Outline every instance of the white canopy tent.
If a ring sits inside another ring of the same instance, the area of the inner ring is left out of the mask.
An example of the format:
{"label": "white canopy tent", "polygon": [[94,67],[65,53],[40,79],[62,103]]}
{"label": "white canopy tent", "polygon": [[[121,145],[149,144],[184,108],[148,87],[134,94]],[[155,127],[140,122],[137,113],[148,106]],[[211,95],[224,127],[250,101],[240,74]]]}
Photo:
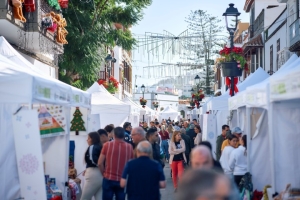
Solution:
{"label": "white canopy tent", "polygon": [[143,120],[144,117],[144,121],[148,122],[148,123],[152,120],[158,119],[159,114],[158,113],[158,112],[152,109],[146,105],[144,109],[141,105],[139,105],[141,109],[140,114],[140,120]]}
{"label": "white canopy tent", "polygon": [[[269,119],[270,133],[271,155],[271,167],[273,192],[276,191],[280,192],[284,190],[287,184],[290,184],[296,188],[300,187],[300,175],[299,171],[300,163],[300,156],[299,152],[300,140],[300,81],[300,61],[295,64],[296,60],[292,64],[287,66],[281,76],[272,76],[270,79],[270,85],[269,89],[270,93],[270,103],[268,115]],[[299,61],[298,57],[297,61]]]}
{"label": "white canopy tent", "polygon": [[[0,113],[1,117],[0,126],[0,137],[6,139],[1,142],[0,163],[6,163],[0,166],[0,170],[3,175],[0,180],[0,196],[5,199],[17,199],[21,197],[19,179],[17,167],[16,152],[14,142],[14,137],[12,133],[13,127],[12,123],[13,115],[20,106],[24,106],[23,110],[31,109],[33,104],[45,104],[60,105],[66,107],[65,117],[67,122],[69,122],[70,115],[68,111],[70,106],[80,106],[90,108],[90,94],[73,88],[68,85],[50,77],[45,77],[32,70],[30,65],[26,67],[21,62],[19,65],[0,54],[0,91],[1,95],[0,102]],[[65,193],[66,188],[61,183],[66,182],[68,175],[68,159],[69,135],[67,130],[69,130],[69,123],[66,123],[66,135],[41,139],[43,158],[46,165],[46,172],[55,177],[57,182],[57,186],[63,191],[64,198],[66,198]],[[59,162],[63,168],[56,169]],[[62,148],[57,148],[58,145]]]}
{"label": "white canopy tent", "polygon": [[140,116],[141,114],[145,114],[147,112],[143,109],[139,107],[141,106],[138,105],[130,99],[127,97],[122,100],[125,104],[126,103],[131,106],[131,113],[128,119],[129,123],[130,121],[133,127],[137,127],[139,126]]}
{"label": "white canopy tent", "polygon": [[91,102],[91,114],[100,114],[100,127],[104,128],[105,126],[109,124],[113,124],[116,126],[122,126],[125,121],[127,120],[130,115],[131,110],[131,106],[123,102],[108,92],[103,86],[98,84],[96,81],[95,83],[86,91],[92,95]]}
{"label": "white canopy tent", "polygon": [[174,110],[171,106],[166,106],[164,110],[159,113],[159,120],[166,119],[170,118],[171,120],[178,121],[178,115],[179,117],[178,111]]}
{"label": "white canopy tent", "polygon": [[281,77],[292,68],[298,66],[300,60],[294,54],[274,75],[255,85],[249,87],[243,92],[229,99],[229,108],[233,110],[237,109],[238,119],[238,124],[247,134],[249,139],[248,142],[248,160],[249,170],[252,174],[254,189],[262,190],[265,185],[272,183],[273,177],[275,177],[270,170],[273,162],[272,155],[273,150],[271,150],[273,143],[271,140],[274,132],[270,129],[279,124],[270,123],[270,111],[269,104],[268,87],[270,80],[277,77]]}

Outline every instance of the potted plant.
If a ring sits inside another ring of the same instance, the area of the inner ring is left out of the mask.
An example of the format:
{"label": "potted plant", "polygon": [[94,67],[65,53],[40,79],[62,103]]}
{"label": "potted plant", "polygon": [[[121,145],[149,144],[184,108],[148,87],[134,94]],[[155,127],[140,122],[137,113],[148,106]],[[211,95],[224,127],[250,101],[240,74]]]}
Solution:
{"label": "potted plant", "polygon": [[103,85],[106,89],[106,90],[112,94],[114,94],[118,91],[118,87],[119,83],[114,77],[110,77],[109,80],[109,81],[104,80],[100,79],[102,80],[98,80],[98,84],[101,85]]}
{"label": "potted plant", "polygon": [[153,102],[154,109],[155,107],[157,111],[158,106],[159,108],[159,103],[157,102]]}
{"label": "potted plant", "polygon": [[218,53],[223,57],[219,59],[220,64],[221,62],[222,73],[223,77],[233,77],[242,76],[242,72],[243,70],[246,66],[247,62],[243,55],[243,49],[239,47],[233,47],[232,49],[227,47],[225,47]]}
{"label": "potted plant", "polygon": [[192,99],[190,102],[190,106],[194,107],[195,105],[195,103]]}
{"label": "potted plant", "polygon": [[198,101],[202,101],[202,100],[205,96],[203,92],[203,90],[200,90],[196,93],[192,94],[192,98]]}
{"label": "potted plant", "polygon": [[147,104],[147,100],[141,97],[140,100],[140,104],[141,104],[144,109],[146,104]]}

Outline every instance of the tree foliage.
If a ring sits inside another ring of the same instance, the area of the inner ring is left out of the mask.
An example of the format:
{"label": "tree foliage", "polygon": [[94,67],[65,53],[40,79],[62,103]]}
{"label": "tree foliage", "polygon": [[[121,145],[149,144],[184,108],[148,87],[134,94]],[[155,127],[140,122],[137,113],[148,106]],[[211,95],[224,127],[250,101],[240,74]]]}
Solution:
{"label": "tree foliage", "polygon": [[[68,44],[64,46],[64,53],[59,61],[59,79],[67,83],[82,89],[86,88],[93,84],[97,79],[100,66],[104,63],[104,59],[107,54],[106,47],[113,47],[117,45],[126,50],[131,50],[136,43],[129,29],[133,25],[142,19],[142,10],[151,4],[152,0],[98,0],[82,1],[84,0],[75,1],[70,0],[68,9],[62,13],[67,22],[68,26],[66,27],[68,32],[67,38]],[[124,28],[119,30],[114,28],[111,24],[118,23],[122,24]]]}
{"label": "tree foliage", "polygon": [[212,94],[212,90],[211,90],[214,78],[214,74],[212,66],[211,61],[216,52],[223,47],[226,42],[226,37],[218,35],[225,29],[219,25],[220,21],[217,17],[213,16],[202,10],[197,10],[195,11],[191,11],[189,15],[186,19],[188,26],[189,32],[194,36],[199,36],[192,39],[190,41],[185,47],[193,52],[194,59],[196,63],[201,64],[203,71],[201,77],[205,77],[200,80],[199,86],[204,90],[206,94]]}

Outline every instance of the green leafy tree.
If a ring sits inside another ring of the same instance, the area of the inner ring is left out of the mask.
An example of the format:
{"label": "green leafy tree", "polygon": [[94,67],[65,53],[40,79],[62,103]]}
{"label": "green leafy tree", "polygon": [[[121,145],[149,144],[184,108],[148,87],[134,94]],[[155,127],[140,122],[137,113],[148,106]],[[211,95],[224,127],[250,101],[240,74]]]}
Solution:
{"label": "green leafy tree", "polygon": [[[129,30],[130,26],[137,24],[138,21],[142,19],[142,9],[150,5],[153,1],[149,0],[108,0],[82,1],[72,1],[70,0],[68,9],[63,14],[68,24],[66,28],[68,32],[67,38],[68,44],[64,46],[64,53],[59,60],[59,79],[78,88],[84,89],[88,87],[97,80],[97,72],[99,72],[100,66],[104,63],[104,59],[107,54],[107,47],[121,46],[124,50],[131,50],[136,43],[136,41]],[[120,30],[113,28],[112,23],[118,23],[122,24],[124,28]]]}

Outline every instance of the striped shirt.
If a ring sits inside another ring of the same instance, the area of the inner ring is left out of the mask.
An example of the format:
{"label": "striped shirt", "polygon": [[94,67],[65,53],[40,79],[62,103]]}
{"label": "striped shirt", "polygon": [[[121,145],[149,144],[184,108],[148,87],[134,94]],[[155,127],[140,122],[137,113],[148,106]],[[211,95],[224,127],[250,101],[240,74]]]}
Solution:
{"label": "striped shirt", "polygon": [[105,143],[102,149],[101,154],[105,155],[105,165],[104,178],[115,181],[120,181],[122,174],[122,173],[127,162],[131,159],[133,159],[133,151],[132,146],[124,141],[115,140],[110,142]]}

